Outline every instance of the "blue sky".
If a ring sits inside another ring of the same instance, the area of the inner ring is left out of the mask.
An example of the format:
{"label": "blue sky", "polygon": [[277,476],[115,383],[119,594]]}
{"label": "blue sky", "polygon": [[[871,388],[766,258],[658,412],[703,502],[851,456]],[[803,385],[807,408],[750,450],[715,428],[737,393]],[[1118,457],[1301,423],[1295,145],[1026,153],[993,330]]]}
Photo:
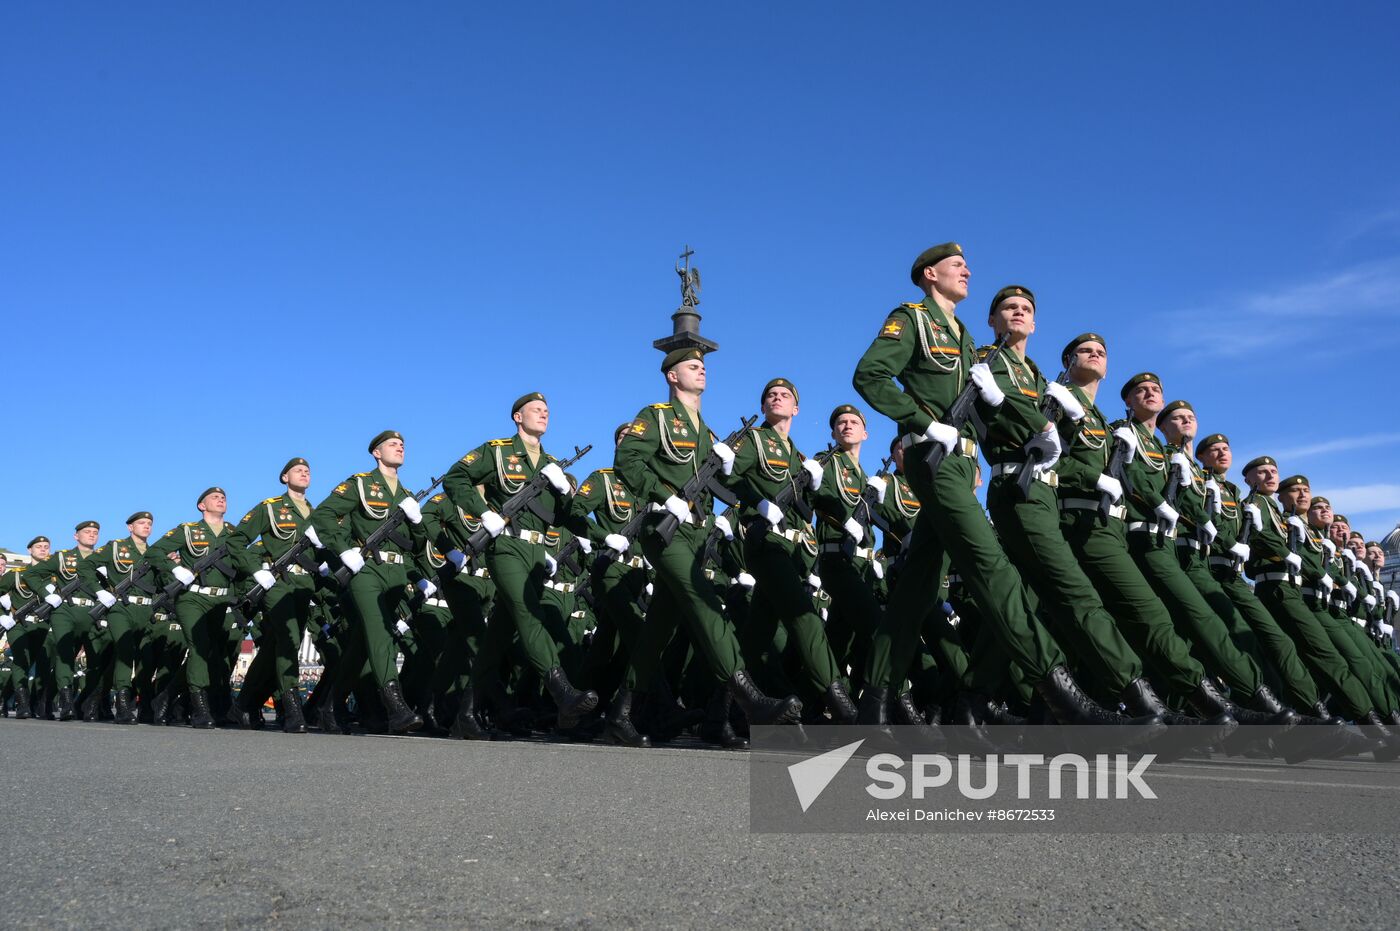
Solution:
{"label": "blue sky", "polygon": [[[311,459],[316,499],[365,463],[367,438],[388,427],[408,436],[407,482],[416,488],[480,441],[509,432],[509,402],[530,389],[547,393],[555,420],[545,445],[598,444],[586,466],[606,465],[610,429],[662,395],[652,339],[667,333],[679,293],[672,262],[688,242],[704,275],[703,331],[723,346],[711,360],[705,415],[720,433],[755,408],[762,383],[783,374],[801,388],[798,443],[819,450],[832,406],[855,399],[850,372],[891,306],[913,297],[906,269],[923,247],[952,238],[965,244],[974,276],[963,316],[983,335],[989,296],[1010,281],[1038,292],[1040,327],[1029,348],[1053,377],[1064,340],[1088,328],[1109,336],[1111,388],[1142,368],[1162,374],[1168,396],[1193,400],[1205,431],[1229,432],[1240,460],[1272,452],[1375,537],[1400,519],[1393,357],[1400,340],[1400,85],[1394,5],[1354,3],[1341,15],[1307,4],[1048,5],[551,3],[495,8],[446,3],[146,4],[16,2],[0,5],[0,204],[0,296],[9,451],[0,543],[14,548],[41,531],[66,544],[76,521],[95,516],[113,534],[133,509],[155,510],[159,529],[193,517],[196,492],[220,483],[238,514],[279,489],[276,471],[293,454]],[[872,446],[883,447],[893,426],[873,417]]]}

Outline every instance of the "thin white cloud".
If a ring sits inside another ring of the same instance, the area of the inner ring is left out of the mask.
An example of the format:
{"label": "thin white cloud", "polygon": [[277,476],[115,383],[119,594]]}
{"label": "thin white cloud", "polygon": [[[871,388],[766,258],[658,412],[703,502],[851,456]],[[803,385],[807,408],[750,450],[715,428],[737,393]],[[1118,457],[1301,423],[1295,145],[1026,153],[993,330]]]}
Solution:
{"label": "thin white cloud", "polygon": [[1319,489],[1319,493],[1323,494],[1329,501],[1335,511],[1351,516],[1357,514],[1385,511],[1400,510],[1400,484],[1378,483],[1338,488]]}
{"label": "thin white cloud", "polygon": [[1332,440],[1279,451],[1276,455],[1276,459],[1289,461],[1310,456],[1391,445],[1400,443],[1400,433],[1377,433]]}

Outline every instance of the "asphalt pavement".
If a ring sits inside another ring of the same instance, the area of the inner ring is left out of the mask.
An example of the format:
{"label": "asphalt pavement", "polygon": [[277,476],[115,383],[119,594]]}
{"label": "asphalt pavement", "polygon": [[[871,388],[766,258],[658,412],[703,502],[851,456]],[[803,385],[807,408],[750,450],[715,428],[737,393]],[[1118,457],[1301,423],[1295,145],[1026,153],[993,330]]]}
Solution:
{"label": "asphalt pavement", "polygon": [[[428,738],[351,737],[0,720],[0,786],[5,808],[4,899],[0,927],[171,928],[260,926],[306,928],[507,926],[853,928],[919,925],[926,928],[1056,927],[1393,928],[1400,925],[1400,895],[1394,887],[1400,848],[1391,834],[1153,834],[1149,835],[755,834],[749,831],[747,755],[685,745],[647,750],[536,741],[467,744]],[[1376,784],[1364,803],[1400,805],[1399,765],[1332,761],[1286,767],[1252,760],[1258,779],[1232,768],[1185,761],[1172,771],[1198,782],[1204,804],[1227,805],[1267,783],[1283,812],[1344,790],[1349,781]]]}

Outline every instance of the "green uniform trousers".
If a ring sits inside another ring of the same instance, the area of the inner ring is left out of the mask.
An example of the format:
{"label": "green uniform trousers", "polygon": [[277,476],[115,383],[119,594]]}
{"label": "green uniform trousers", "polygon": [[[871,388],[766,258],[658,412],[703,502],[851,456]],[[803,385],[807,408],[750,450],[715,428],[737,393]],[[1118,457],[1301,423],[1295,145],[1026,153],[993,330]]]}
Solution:
{"label": "green uniform trousers", "polygon": [[868,647],[880,623],[883,610],[876,596],[875,579],[870,568],[871,562],[863,557],[848,557],[838,552],[820,556],[818,567],[824,590],[831,598],[826,625],[826,635],[839,670],[844,674],[850,670],[852,691],[857,694],[864,686],[864,676],[868,658]]}
{"label": "green uniform trousers", "polygon": [[663,516],[659,514],[646,524],[641,535],[642,550],[655,569],[654,591],[632,659],[637,688],[649,692],[662,665],[662,654],[674,636],[678,622],[683,622],[695,647],[704,658],[712,675],[719,681],[726,681],[744,667],[738,642],[733,630],[724,617],[722,600],[712,581],[704,573],[703,552],[708,530],[693,523],[680,525],[669,545],[664,545],[654,529]]}
{"label": "green uniform trousers", "polygon": [[41,685],[47,668],[47,657],[46,644],[50,631],[49,622],[41,623],[19,623],[7,633],[12,661],[16,668],[22,671],[26,679],[32,675],[37,677]]}
{"label": "green uniform trousers", "polygon": [[208,689],[215,683],[222,689],[227,688],[230,678],[227,616],[229,604],[227,600],[187,591],[178,595],[175,607],[176,619],[181,628],[188,653],[186,660],[186,682],[191,689]]}
{"label": "green uniform trousers", "polygon": [[1371,699],[1361,682],[1352,674],[1325,627],[1303,601],[1301,592],[1290,583],[1281,581],[1260,581],[1254,590],[1259,600],[1276,620],[1281,628],[1294,640],[1300,658],[1312,673],[1316,682],[1331,693],[1332,701],[1344,716],[1351,718],[1364,717],[1373,707]]}
{"label": "green uniform trousers", "polygon": [[527,662],[542,679],[550,669],[560,664],[558,649],[551,635],[544,625],[544,608],[541,600],[547,577],[545,558],[548,548],[503,535],[495,540],[487,556],[487,566],[496,588],[495,617],[504,621],[511,629],[505,634],[517,633]]}
{"label": "green uniform trousers", "polygon": [[1303,600],[1324,627],[1354,676],[1361,682],[1372,702],[1372,706],[1384,716],[1396,707],[1395,697],[1387,681],[1386,666],[1362,627],[1347,617],[1341,617],[1333,614],[1324,606],[1318,606],[1311,597],[1304,596]]}
{"label": "green uniform trousers", "polygon": [[489,577],[459,574],[447,582],[437,582],[443,588],[438,595],[450,605],[450,618],[444,634],[443,648],[437,659],[431,686],[434,696],[455,704],[470,684],[472,665],[481,648],[495,593],[495,586]]}
{"label": "green uniform trousers", "polygon": [[438,591],[431,600],[437,604],[428,604],[426,600],[414,613],[409,634],[401,636],[400,645],[404,659],[399,675],[403,693],[410,706],[420,710],[429,707],[434,698],[433,685],[439,658],[444,652],[452,619],[450,607]]}
{"label": "green uniform trousers", "polygon": [[108,683],[111,688],[119,689],[132,687],[139,645],[144,632],[150,625],[151,610],[149,606],[117,604],[104,616],[107,623],[106,632],[110,641],[111,661],[107,668],[109,674]]}
{"label": "green uniform trousers", "polygon": [[1075,653],[1078,666],[1092,679],[1104,684],[1115,698],[1143,673],[1143,662],[1124,638],[1061,531],[1058,498],[1054,490],[1042,481],[1031,482],[1027,498],[1022,501],[1015,476],[993,477],[987,500],[1002,546],[1024,582],[1033,589],[1057,636],[1061,630],[1066,632],[1065,642],[1076,642],[1081,648]]}
{"label": "green uniform trousers", "polygon": [[958,454],[944,459],[936,477],[930,473],[925,457],[932,444],[925,442],[907,449],[905,461],[909,484],[923,504],[915,522],[908,558],[872,645],[866,679],[871,687],[895,688],[910,671],[920,633],[951,560],[970,590],[1010,661],[1018,666],[1032,684],[1043,680],[1054,667],[1065,664],[1065,657],[1049,633],[1036,618],[1020,578],[1003,551],[973,491],[975,462]]}
{"label": "green uniform trousers", "polygon": [[1183,699],[1192,694],[1205,677],[1205,670],[1175,628],[1170,615],[1128,550],[1124,522],[1111,517],[1106,524],[1101,524],[1095,510],[1065,510],[1061,516],[1061,530],[1106,608],[1118,622],[1119,628],[1145,664],[1151,675],[1160,682],[1171,697]]}
{"label": "green uniform trousers", "polygon": [[[78,647],[90,641],[97,629],[87,607],[71,605],[66,602],[52,612],[50,619],[51,628],[48,640],[48,647],[57,689],[73,686],[76,657]],[[95,651],[89,648],[89,661]]]}
{"label": "green uniform trousers", "polygon": [[1213,565],[1210,572],[1252,633],[1260,655],[1271,665],[1279,680],[1280,696],[1291,706],[1310,713],[1320,699],[1315,681],[1300,657],[1294,641],[1280,626],[1236,569]]}
{"label": "green uniform trousers", "polygon": [[1235,644],[1226,621],[1215,610],[1181,566],[1171,538],[1159,545],[1156,532],[1132,531],[1127,534],[1129,551],[1146,579],[1165,605],[1175,623],[1178,634],[1191,645],[1193,651],[1209,671],[1220,676],[1241,701],[1246,700],[1257,693],[1264,679],[1258,665]]}
{"label": "green uniform trousers", "polygon": [[648,571],[642,566],[633,567],[620,560],[612,560],[602,572],[594,574],[589,583],[593,593],[597,623],[590,646],[580,671],[580,687],[592,689],[605,699],[621,686],[635,688],[636,684],[630,661],[644,622],[644,615],[639,600],[648,582]]}
{"label": "green uniform trousers", "polygon": [[292,575],[289,579],[280,579],[265,596],[259,625],[258,650],[252,661],[245,679],[245,690],[251,684],[258,690],[253,694],[259,698],[274,696],[279,698],[298,687],[300,667],[298,655],[310,616],[314,582],[307,576]]}
{"label": "green uniform trousers", "polygon": [[823,620],[815,607],[807,579],[814,571],[814,558],[799,544],[767,531],[767,521],[750,524],[744,543],[745,565],[756,580],[745,636],[756,644],[772,641],[780,622],[788,632],[787,648],[791,651],[803,683],[816,693],[823,693],[840,676],[832,649],[827,639]]}
{"label": "green uniform trousers", "polygon": [[342,686],[351,687],[360,677],[366,663],[375,687],[380,689],[397,680],[398,648],[394,636],[400,608],[407,598],[408,574],[404,564],[369,561],[363,569],[352,577],[341,603],[348,611],[351,629],[338,670]]}

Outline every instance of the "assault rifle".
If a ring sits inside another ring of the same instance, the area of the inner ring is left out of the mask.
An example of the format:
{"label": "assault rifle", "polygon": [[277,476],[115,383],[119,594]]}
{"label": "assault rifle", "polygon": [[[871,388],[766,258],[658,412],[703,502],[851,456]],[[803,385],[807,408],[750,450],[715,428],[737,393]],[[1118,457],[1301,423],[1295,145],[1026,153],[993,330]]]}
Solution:
{"label": "assault rifle", "polygon": [[[498,512],[507,524],[519,513],[530,508],[543,492],[549,480],[544,474],[542,466],[523,488],[506,501],[500,508]],[[465,555],[474,556],[486,550],[494,538],[486,527],[482,526],[472,533],[462,550]],[[556,464],[564,471],[585,456],[593,447],[589,444],[581,449],[576,446],[573,456]]]}
{"label": "assault rifle", "polygon": [[[303,532],[284,553],[268,566],[268,570],[277,578],[281,578],[294,563],[298,563],[302,554],[315,546]],[[265,599],[267,592],[259,583],[255,585],[241,598],[234,609],[236,613],[249,620],[255,617]],[[312,569],[302,564],[303,568]]]}
{"label": "assault rifle", "polygon": [[[1113,450],[1104,473],[1119,482],[1122,489],[1124,502],[1131,493],[1131,482],[1127,473],[1127,467],[1134,453],[1132,447],[1126,442],[1115,438]],[[1101,492],[1098,515],[1101,525],[1107,525],[1114,500],[1108,492]]]}
{"label": "assault rifle", "polygon": [[[697,468],[695,473],[678,492],[677,496],[692,506],[708,491],[713,494],[715,479],[722,466],[722,460],[712,450]],[[681,523],[679,518],[667,511],[655,527],[655,531],[666,547],[670,544]],[[741,419],[741,427],[724,439],[724,444],[732,449],[757,419],[757,415]]]}
{"label": "assault rifle", "polygon": [[[131,572],[112,589],[112,594],[118,602],[123,601],[125,597],[153,568],[152,562],[143,560],[131,568]],[[89,613],[95,622],[101,623],[111,609],[100,602],[90,609]]]}
{"label": "assault rifle", "polygon": [[[969,379],[963,390],[946,412],[942,422],[960,433],[973,414],[974,404],[978,396],[977,386]],[[926,456],[926,461],[932,476],[936,476],[948,452],[942,443],[934,442]],[[1010,333],[1000,335],[983,361],[989,368],[995,361],[1006,346]]]}
{"label": "assault rifle", "polygon": [[[871,549],[874,550],[874,544],[872,527],[880,530],[883,535],[891,532],[888,522],[878,510],[880,499],[875,489],[867,484],[862,490],[855,512],[856,520],[861,525]],[[893,463],[893,455],[882,460],[880,471],[874,476],[886,481],[886,492],[890,493],[888,482],[889,471]],[[857,545],[853,539],[846,538],[843,542],[843,554],[852,559]]]}
{"label": "assault rifle", "polygon": [[[1022,500],[1028,500],[1031,484],[1035,479],[1035,468],[1042,460],[1044,456],[1043,451],[1038,448],[1031,449],[1017,476],[1017,484]],[[1047,394],[1040,411],[1052,424],[1057,423],[1063,412],[1062,404]],[[1055,381],[1066,387],[1069,383],[1068,369],[1064,369]]]}
{"label": "assault rifle", "polygon": [[591,588],[591,573],[581,562],[578,554],[584,551],[579,537],[575,535],[555,556],[556,565],[573,573],[576,580],[576,593],[591,609],[594,605],[594,600]]}
{"label": "assault rifle", "polygon": [[[396,531],[406,518],[406,514],[401,507],[393,506],[390,511],[359,547],[367,562],[371,559],[378,559],[379,547]],[[342,565],[333,572],[334,581],[342,588],[346,587],[355,573],[346,566]],[[446,476],[445,473],[432,479],[429,487],[411,496],[420,503],[434,492]]]}
{"label": "assault rifle", "polygon": [[[13,613],[13,620],[17,623],[41,623],[47,620],[57,608],[44,600],[44,596],[37,596]],[[76,575],[53,593],[60,599],[65,599],[75,592],[81,585],[81,578]]]}

